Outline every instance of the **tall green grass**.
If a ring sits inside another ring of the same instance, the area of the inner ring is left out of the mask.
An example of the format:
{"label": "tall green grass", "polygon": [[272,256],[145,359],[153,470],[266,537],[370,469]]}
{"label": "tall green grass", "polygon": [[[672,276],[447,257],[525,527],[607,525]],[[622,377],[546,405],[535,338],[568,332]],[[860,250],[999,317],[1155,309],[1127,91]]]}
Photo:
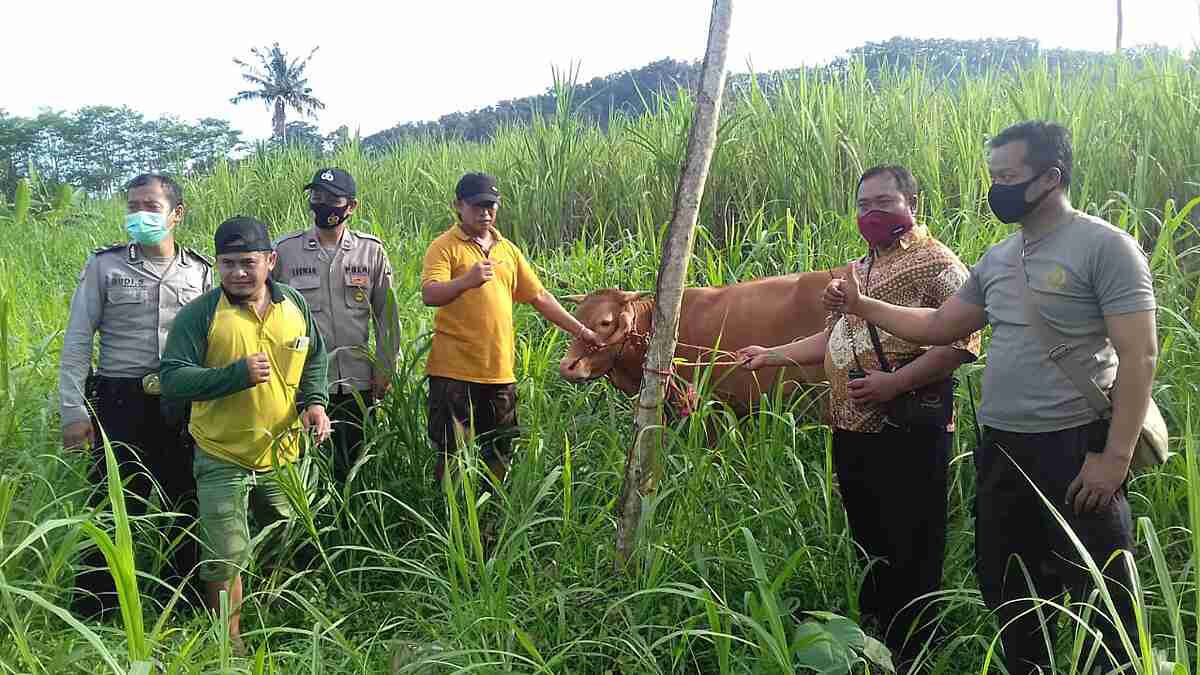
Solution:
{"label": "tall green grass", "polygon": [[[375,157],[352,145],[323,161],[295,149],[257,154],[185,182],[186,215],[180,241],[207,253],[215,225],[237,212],[259,216],[278,234],[303,227],[310,220],[300,189],[320,162],[341,165],[356,175],[363,204],[353,224],[383,237],[394,266],[403,345],[392,392],[366,423],[366,454],[345,490],[330,487],[328,458],[313,456],[293,482],[315,480],[315,493],[296,500],[303,514],[276,559],[304,549],[318,551],[313,564],[265,567],[259,554],[247,572],[243,631],[255,654],[247,660],[231,656],[219,620],[146,592],[159,585],[154,567],[172,545],[155,534],[161,511],[129,519],[84,508],[86,459],[60,450],[54,393],[58,350],[71,293],[89,249],[122,238],[119,202],[64,202],[48,192],[0,224],[0,457],[0,672],[333,673],[405,672],[692,673],[881,672],[887,661],[855,604],[863,567],[848,532],[829,462],[829,434],[806,417],[811,400],[774,398],[757,416],[738,423],[710,404],[670,432],[660,488],[643,516],[638,565],[627,578],[612,575],[613,512],[631,432],[630,402],[602,382],[570,387],[556,376],[565,337],[524,308],[517,313],[522,438],[518,460],[502,489],[490,488],[466,451],[458,479],[436,486],[424,426],[423,366],[433,314],[419,303],[419,270],[425,245],[451,222],[452,185],[465,170],[490,170],[501,180],[500,228],[522,242],[549,288],[566,294],[608,286],[651,289],[693,104],[686,95],[657,99],[654,114],[612,120],[607,135],[566,113],[502,131],[487,145],[419,139]],[[1070,125],[1076,140],[1075,204],[1138,234],[1150,255],[1160,306],[1160,366],[1155,389],[1179,455],[1164,467],[1134,477],[1129,496],[1138,520],[1139,633],[1126,639],[1178,673],[1200,675],[1196,613],[1200,598],[1200,504],[1195,429],[1200,420],[1200,299],[1196,292],[1196,227],[1200,190],[1200,76],[1182,59],[1129,63],[1068,81],[1045,67],[966,78],[955,89],[921,71],[890,73],[874,82],[859,70],[837,80],[794,79],[770,99],[752,88],[725,113],[701,216],[691,283],[708,285],[841,264],[864,250],[849,218],[855,180],[865,166],[888,161],[910,164],[923,183],[921,216],[968,264],[1010,231],[986,214],[985,137],[1024,117],[1047,116]],[[998,630],[982,606],[972,572],[973,432],[962,424],[951,466],[946,574],[933,616],[944,637],[924,650],[918,673],[983,673]],[[124,613],[117,624],[82,624],[64,610],[79,548],[108,538],[122,583]],[[1042,607],[1068,624],[1058,651],[1068,661],[1079,640],[1081,612],[1106,612],[1102,594],[1084,605]],[[704,446],[706,420],[722,429],[715,450]],[[1142,659],[1137,672],[1157,675],[1158,665]]]}

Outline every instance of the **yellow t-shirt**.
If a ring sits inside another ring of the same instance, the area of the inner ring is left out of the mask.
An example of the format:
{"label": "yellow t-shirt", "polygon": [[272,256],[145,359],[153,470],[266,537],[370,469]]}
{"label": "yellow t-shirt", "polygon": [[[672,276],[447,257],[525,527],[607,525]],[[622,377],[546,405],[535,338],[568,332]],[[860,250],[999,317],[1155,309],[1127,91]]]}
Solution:
{"label": "yellow t-shirt", "polygon": [[475,264],[485,259],[493,261],[494,277],[480,287],[468,290],[446,305],[437,308],[434,320],[434,336],[427,364],[428,375],[486,384],[514,383],[514,332],[512,314],[514,302],[529,303],[543,291],[542,283],[517,246],[492,229],[495,241],[488,254],[455,224],[432,242],[425,255],[421,280],[422,285],[432,282],[444,283],[468,273]]}
{"label": "yellow t-shirt", "polygon": [[201,450],[221,459],[255,470],[271,469],[273,452],[280,464],[294,461],[299,455],[298,437],[301,429],[295,399],[309,350],[296,350],[297,338],[308,335],[308,324],[304,312],[286,296],[279,302],[270,302],[266,315],[260,318],[250,307],[230,304],[222,292],[210,326],[204,366],[208,368],[223,368],[254,353],[264,352],[269,356],[272,375],[268,381],[217,399],[193,402],[189,429]]}

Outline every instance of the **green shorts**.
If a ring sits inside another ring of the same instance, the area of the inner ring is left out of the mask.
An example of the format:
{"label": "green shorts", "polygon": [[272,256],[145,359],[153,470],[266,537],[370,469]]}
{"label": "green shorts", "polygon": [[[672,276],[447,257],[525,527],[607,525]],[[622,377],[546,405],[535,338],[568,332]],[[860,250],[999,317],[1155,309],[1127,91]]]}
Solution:
{"label": "green shorts", "polygon": [[203,552],[199,575],[203,581],[227,581],[232,579],[246,567],[250,557],[249,512],[252,508],[256,524],[262,529],[278,521],[292,519],[294,512],[286,494],[279,483],[275,471],[256,472],[235,464],[216,458],[197,448],[193,462],[193,470],[197,487],[199,529]]}

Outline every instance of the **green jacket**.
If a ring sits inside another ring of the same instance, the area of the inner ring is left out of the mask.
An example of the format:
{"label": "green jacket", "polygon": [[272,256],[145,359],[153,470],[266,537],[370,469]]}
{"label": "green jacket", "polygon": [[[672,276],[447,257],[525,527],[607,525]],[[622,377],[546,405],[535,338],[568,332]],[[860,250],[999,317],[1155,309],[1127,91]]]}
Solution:
{"label": "green jacket", "polygon": [[[191,420],[188,426],[200,449],[220,458],[259,470],[271,467],[273,457],[289,461],[299,455],[295,431],[299,429],[297,399],[305,406],[328,404],[327,370],[328,358],[323,342],[303,297],[291,287],[268,280],[272,306],[262,318],[247,306],[231,303],[220,287],[200,296],[181,310],[172,326],[161,361],[160,374],[163,399],[173,406],[190,403]],[[272,365],[270,381],[251,387],[245,358],[257,352],[266,352]],[[299,351],[294,347],[307,337],[307,348]]]}

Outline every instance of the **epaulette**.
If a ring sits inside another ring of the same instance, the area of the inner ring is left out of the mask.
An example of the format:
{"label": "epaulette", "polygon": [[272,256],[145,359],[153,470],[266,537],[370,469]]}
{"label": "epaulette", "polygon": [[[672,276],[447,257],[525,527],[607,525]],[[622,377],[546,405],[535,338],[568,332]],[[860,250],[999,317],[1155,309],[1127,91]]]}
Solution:
{"label": "epaulette", "polygon": [[383,244],[382,240],[373,234],[357,230],[351,230],[356,237],[372,241],[382,246]]}
{"label": "epaulette", "polygon": [[196,250],[185,246],[183,249],[185,253],[189,254],[209,268],[213,267],[215,264],[214,260],[208,257]]}
{"label": "epaulette", "polygon": [[308,230],[300,230],[294,232],[282,235],[272,241],[272,247],[277,247],[286,240],[292,239],[303,236]]}
{"label": "epaulette", "polygon": [[92,255],[98,255],[109,252],[120,250],[124,250],[129,245],[128,241],[124,243],[116,243],[103,246],[97,248],[92,251]]}

